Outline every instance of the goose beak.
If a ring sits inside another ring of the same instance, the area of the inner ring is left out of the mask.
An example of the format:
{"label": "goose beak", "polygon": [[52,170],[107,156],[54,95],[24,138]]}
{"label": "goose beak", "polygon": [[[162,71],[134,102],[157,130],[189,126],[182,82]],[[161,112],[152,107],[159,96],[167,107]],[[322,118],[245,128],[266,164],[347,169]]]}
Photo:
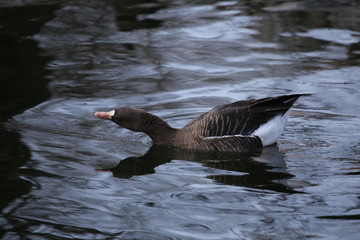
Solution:
{"label": "goose beak", "polygon": [[105,119],[111,120],[114,115],[115,111],[113,110],[114,111],[106,112],[97,112],[94,114],[95,116],[100,118]]}

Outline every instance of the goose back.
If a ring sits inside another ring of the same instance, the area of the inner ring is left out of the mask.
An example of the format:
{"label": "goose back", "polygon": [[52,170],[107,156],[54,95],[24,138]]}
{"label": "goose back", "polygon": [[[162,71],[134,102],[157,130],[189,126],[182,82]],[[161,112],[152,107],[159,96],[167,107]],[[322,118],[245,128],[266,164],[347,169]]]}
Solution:
{"label": "goose back", "polygon": [[276,116],[283,115],[287,112],[298,98],[305,94],[296,94],[292,95],[289,95],[252,100],[239,101],[229,104],[217,106],[210,111],[201,115],[190,122],[184,127],[187,131],[194,132],[204,137],[240,135],[250,135],[262,125],[266,123]]}

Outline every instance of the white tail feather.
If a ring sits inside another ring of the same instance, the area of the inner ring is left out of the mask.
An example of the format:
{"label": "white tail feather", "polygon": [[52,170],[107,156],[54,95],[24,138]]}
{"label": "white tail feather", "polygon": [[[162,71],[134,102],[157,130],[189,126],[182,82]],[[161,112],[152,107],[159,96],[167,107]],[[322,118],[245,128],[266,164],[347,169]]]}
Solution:
{"label": "white tail feather", "polygon": [[285,113],[286,114],[276,116],[266,123],[262,125],[251,134],[260,137],[261,140],[263,144],[263,146],[267,146],[272,144],[276,142],[279,138],[281,135],[283,131],[290,112],[290,110]]}

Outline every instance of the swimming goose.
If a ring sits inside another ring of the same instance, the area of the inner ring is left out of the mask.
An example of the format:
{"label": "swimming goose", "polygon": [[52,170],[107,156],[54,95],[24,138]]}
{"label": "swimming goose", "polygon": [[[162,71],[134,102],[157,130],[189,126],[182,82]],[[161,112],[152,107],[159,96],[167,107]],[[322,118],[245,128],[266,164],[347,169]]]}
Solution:
{"label": "swimming goose", "polygon": [[181,129],[177,129],[172,127],[159,117],[137,108],[121,107],[108,112],[96,112],[95,116],[104,119],[108,119],[123,127],[136,132],[143,132],[149,136],[152,140],[154,145],[160,145],[190,149],[194,149],[211,151],[242,152],[258,151],[263,147],[275,143],[281,135],[283,130],[292,106],[299,97],[308,94],[295,94],[267,98],[246,100],[218,106],[191,121]]}

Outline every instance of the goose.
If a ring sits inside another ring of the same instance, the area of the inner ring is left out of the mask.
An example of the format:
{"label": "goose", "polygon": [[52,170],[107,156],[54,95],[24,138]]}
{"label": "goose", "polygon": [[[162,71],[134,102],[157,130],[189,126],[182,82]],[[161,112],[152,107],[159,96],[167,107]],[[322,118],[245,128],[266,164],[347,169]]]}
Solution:
{"label": "goose", "polygon": [[94,116],[104,119],[110,120],[122,127],[137,132],[142,132],[146,134],[151,138],[154,145],[210,151],[237,152],[248,152],[259,151],[264,147],[274,144],[279,138],[283,131],[290,112],[291,108],[298,98],[310,94],[293,94],[266,98],[237,101],[232,103],[218,106],[192,120],[182,128],[178,129],[172,127],[161,118],[138,108],[122,107],[106,112],[96,112]]}

